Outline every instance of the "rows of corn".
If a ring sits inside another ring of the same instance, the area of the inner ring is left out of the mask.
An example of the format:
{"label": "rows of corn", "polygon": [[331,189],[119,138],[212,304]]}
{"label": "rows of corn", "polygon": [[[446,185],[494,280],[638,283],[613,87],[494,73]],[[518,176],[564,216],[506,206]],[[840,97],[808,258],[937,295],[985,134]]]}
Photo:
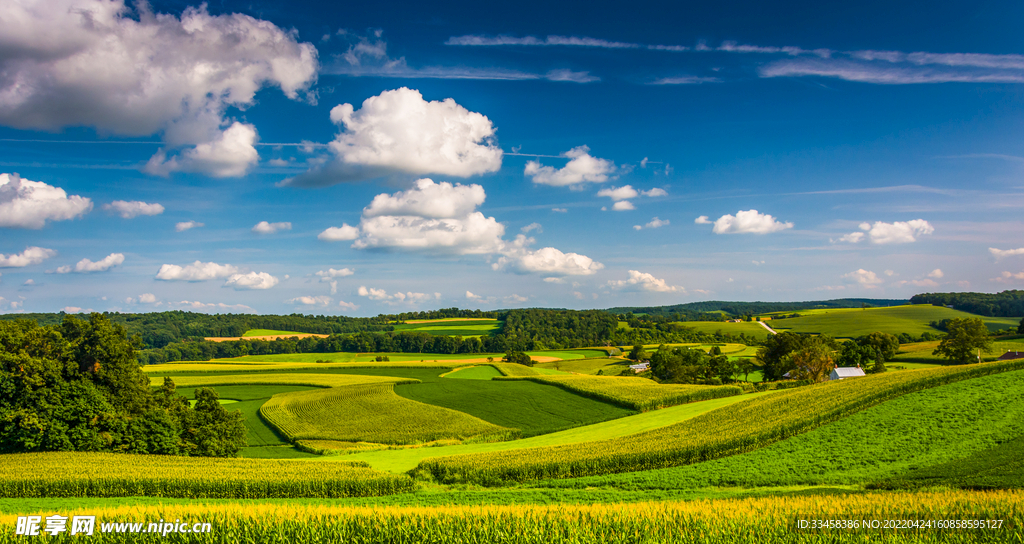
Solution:
{"label": "rows of corn", "polygon": [[0,497],[22,498],[45,497],[110,497],[143,496],[193,498],[236,498],[307,497],[332,498],[386,495],[411,491],[416,487],[409,477],[375,471],[363,462],[327,462],[317,463],[264,459],[193,458],[169,456],[74,452],[48,452],[0,455]]}
{"label": "rows of corn", "polygon": [[547,478],[563,478],[645,470],[690,464],[753,450],[842,418],[871,406],[907,393],[974,377],[1024,368],[1024,360],[889,373],[854,379],[830,382],[784,391],[734,404],[667,427],[610,440],[426,459],[413,471],[417,476],[430,478],[443,483],[471,482],[486,485],[498,485]]}
{"label": "rows of corn", "polygon": [[404,398],[395,393],[392,384],[375,384],[332,388],[320,390],[288,392],[275,395],[260,408],[260,414],[292,441],[303,440],[330,440],[350,442],[369,442],[385,444],[412,444],[447,439],[462,439],[481,436],[510,437],[516,435],[516,431],[495,425],[465,413]]}
{"label": "rows of corn", "polygon": [[[1024,493],[1017,491],[994,492],[877,493],[836,496],[798,496],[601,505],[555,505],[400,507],[349,507],[341,505],[232,503],[89,508],[55,512],[39,511],[0,515],[0,544],[24,541],[13,533],[18,515],[96,515],[96,533],[86,541],[101,543],[148,542],[244,542],[305,544],[314,542],[410,544],[414,543],[449,544],[593,544],[657,543],[668,544],[756,542],[804,543],[862,542],[885,542],[1024,543]],[[104,524],[127,522],[146,524],[159,521],[210,524],[207,534],[101,532]],[[860,527],[828,529],[800,528],[818,519],[839,521]],[[956,520],[980,520],[986,528],[943,528]],[[883,528],[890,521],[918,523],[919,528]],[[80,541],[65,531],[47,542]]]}
{"label": "rows of corn", "polygon": [[512,378],[506,375],[495,380],[523,379],[545,384],[554,385],[580,395],[616,404],[639,411],[646,411],[693,402],[738,395],[744,393],[740,387],[728,386],[661,384],[645,378],[612,376],[568,375],[529,375]]}
{"label": "rows of corn", "polygon": [[[342,374],[291,373],[268,372],[266,373],[252,373],[236,375],[215,375],[179,376],[171,378],[177,387],[198,387],[205,386],[214,387],[220,385],[288,385],[322,387],[342,387],[356,385],[375,384],[417,383],[419,380],[407,378]],[[160,377],[150,377],[151,386],[162,386],[164,378]]]}

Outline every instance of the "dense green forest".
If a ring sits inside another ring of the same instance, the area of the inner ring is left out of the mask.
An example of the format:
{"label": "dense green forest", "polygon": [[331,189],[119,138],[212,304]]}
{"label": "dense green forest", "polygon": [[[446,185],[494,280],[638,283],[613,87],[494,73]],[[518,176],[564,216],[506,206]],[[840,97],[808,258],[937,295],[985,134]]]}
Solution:
{"label": "dense green forest", "polygon": [[1024,290],[1008,290],[996,294],[971,292],[951,293],[928,293],[915,295],[909,301],[914,304],[930,304],[942,306],[950,306],[958,310],[984,316],[997,317],[1013,317],[1024,316]]}
{"label": "dense green forest", "polygon": [[190,407],[188,400],[174,392],[173,382],[166,380],[163,388],[153,391],[149,380],[138,364],[134,346],[123,327],[94,312],[87,321],[67,315],[60,324],[41,326],[29,320],[0,321],[0,453],[43,451],[94,451],[209,456],[234,456],[245,443],[245,431],[240,412],[229,413],[218,403],[216,392],[202,388],[196,391],[196,407]]}
{"label": "dense green forest", "polygon": [[854,299],[850,298],[821,301],[789,302],[750,302],[708,301],[656,307],[625,307],[609,308],[608,312],[616,314],[640,314],[669,317],[674,321],[689,321],[708,320],[705,314],[723,312],[735,316],[755,315],[775,312],[794,311],[819,308],[857,308],[865,306],[891,306],[907,304],[907,300],[897,299]]}

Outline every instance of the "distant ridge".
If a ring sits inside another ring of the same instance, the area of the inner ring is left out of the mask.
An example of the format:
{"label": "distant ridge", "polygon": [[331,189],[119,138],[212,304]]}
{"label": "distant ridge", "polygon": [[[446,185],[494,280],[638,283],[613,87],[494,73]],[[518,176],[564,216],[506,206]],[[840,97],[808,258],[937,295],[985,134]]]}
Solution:
{"label": "distant ridge", "polygon": [[866,304],[870,306],[893,306],[909,304],[909,299],[884,299],[848,298],[821,301],[781,302],[704,301],[666,306],[620,307],[610,308],[606,310],[611,313],[620,314],[628,313],[654,315],[669,315],[673,314],[694,315],[702,313],[719,312],[723,311],[733,315],[749,315],[776,312],[795,311],[819,308],[853,308],[860,307]]}

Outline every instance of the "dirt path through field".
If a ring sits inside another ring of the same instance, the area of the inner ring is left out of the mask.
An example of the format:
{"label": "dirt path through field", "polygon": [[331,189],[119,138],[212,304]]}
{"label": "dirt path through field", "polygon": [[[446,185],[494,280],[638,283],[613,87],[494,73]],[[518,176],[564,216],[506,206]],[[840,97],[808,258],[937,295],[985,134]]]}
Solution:
{"label": "dirt path through field", "polygon": [[758,321],[757,323],[767,330],[770,333],[774,335],[778,333],[762,321]]}

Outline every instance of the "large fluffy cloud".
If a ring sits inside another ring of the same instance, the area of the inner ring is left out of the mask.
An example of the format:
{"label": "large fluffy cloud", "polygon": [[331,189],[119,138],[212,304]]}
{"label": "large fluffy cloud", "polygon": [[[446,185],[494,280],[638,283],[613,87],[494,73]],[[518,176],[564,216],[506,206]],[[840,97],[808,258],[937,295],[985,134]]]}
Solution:
{"label": "large fluffy cloud", "polygon": [[41,263],[43,261],[58,254],[55,250],[33,246],[29,246],[22,253],[6,255],[0,253],[0,268],[18,268]]}
{"label": "large fluffy cloud", "polygon": [[0,124],[26,129],[56,130],[67,126],[90,126],[106,133],[140,136],[161,133],[169,147],[197,146],[169,159],[163,150],[155,156],[149,171],[165,174],[176,170],[197,171],[219,176],[242,175],[256,160],[254,127],[226,120],[226,108],[253,105],[255,92],[267,85],[278,86],[289,98],[297,98],[316,79],[317,52],[311,44],[298,42],[294,34],[270,23],[243,14],[210,15],[204,6],[186,8],[181,16],[152,13],[146,3],[137,3],[134,12],[120,0],[7,0],[0,15],[0,105]]}
{"label": "large fluffy cloud", "polygon": [[493,141],[495,129],[487,116],[468,110],[450,98],[440,101],[425,101],[419,91],[402,87],[366,99],[359,110],[347,103],[336,106],[330,113],[331,121],[345,129],[329,144],[333,157],[327,164],[285,181],[285,185],[306,186],[321,186],[397,173],[416,175],[438,174],[463,178],[500,170],[503,152]]}
{"label": "large fluffy cloud", "polygon": [[169,264],[163,264],[157,274],[156,279],[167,281],[205,281],[213,279],[225,278],[239,273],[239,269],[232,265],[227,264],[223,265],[212,262],[202,262],[198,260],[191,264],[184,266]]}
{"label": "large fluffy cloud", "polygon": [[553,247],[546,247],[535,250],[527,248],[534,240],[519,234],[514,242],[507,247],[503,256],[491,265],[494,270],[503,270],[523,274],[533,273],[551,277],[591,275],[605,266],[601,263],[596,261],[587,256],[575,253],[565,253]]}
{"label": "large fluffy cloud", "polygon": [[[11,227],[37,229],[42,228],[47,220],[55,221],[72,219],[86,213],[92,209],[93,205],[90,199],[75,195],[69,197],[63,189],[40,182],[20,178],[17,174],[2,173],[0,177],[0,227]],[[3,76],[0,71],[0,82]]]}
{"label": "large fluffy cloud", "polygon": [[[727,214],[722,216],[714,222],[713,232],[717,234],[740,233],[766,234],[792,228],[794,223],[779,221],[769,214],[762,214],[754,209],[743,211],[738,211],[736,215]],[[694,222],[701,223],[700,217]]]}
{"label": "large fluffy cloud", "polygon": [[538,161],[528,161],[524,170],[524,175],[532,177],[532,183],[555,186],[571,186],[586,183],[602,183],[608,180],[610,175],[616,171],[616,167],[612,161],[594,157],[589,154],[589,147],[584,145],[572,149],[561,155],[571,159],[565,166],[559,169],[549,166],[544,166]]}
{"label": "large fluffy cloud", "polygon": [[245,274],[238,273],[230,275],[224,285],[226,287],[232,287],[236,290],[261,290],[268,289],[278,284],[279,279],[265,272],[250,272]]}
{"label": "large fluffy cloud", "polygon": [[113,212],[125,219],[130,219],[141,215],[150,216],[158,215],[163,213],[165,209],[161,204],[155,203],[150,204],[142,201],[128,201],[119,200],[103,205],[103,209]]}
{"label": "large fluffy cloud", "polygon": [[912,221],[887,223],[878,221],[873,224],[865,222],[858,225],[862,232],[855,232],[845,235],[838,240],[842,242],[858,243],[866,238],[875,244],[884,244],[907,243],[915,242],[921,235],[931,235],[934,231],[934,227],[927,221],[922,219],[910,220]]}
{"label": "large fluffy cloud", "polygon": [[498,252],[503,245],[504,226],[491,217],[486,217],[474,209],[485,200],[485,192],[479,184],[465,185],[442,182],[437,184],[428,178],[416,181],[414,189],[377,196],[363,211],[359,237],[352,246],[359,249],[384,249],[417,250],[456,254],[484,254]]}
{"label": "large fluffy cloud", "polygon": [[608,286],[614,289],[620,289],[627,290],[631,289],[665,293],[677,292],[686,293],[684,287],[668,285],[666,280],[657,278],[651,274],[629,269],[628,273],[629,277],[625,280],[617,280],[609,281]]}

